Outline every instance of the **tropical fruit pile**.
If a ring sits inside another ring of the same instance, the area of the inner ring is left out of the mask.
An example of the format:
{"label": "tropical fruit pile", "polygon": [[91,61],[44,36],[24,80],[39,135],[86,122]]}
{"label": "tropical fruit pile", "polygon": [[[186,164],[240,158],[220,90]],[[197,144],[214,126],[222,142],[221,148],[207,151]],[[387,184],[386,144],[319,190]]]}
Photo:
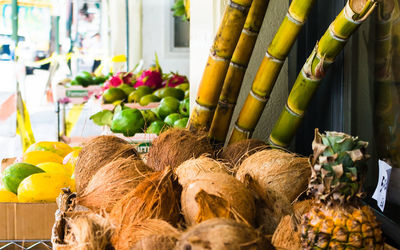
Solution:
{"label": "tropical fruit pile", "polygon": [[[101,136],[93,139],[83,146],[75,171],[77,193],[76,197],[66,192],[63,197],[74,197],[74,202],[68,201],[73,207],[60,205],[60,209],[74,210],[76,205],[80,205],[79,212],[69,218],[60,218],[68,222],[68,233],[62,237],[57,234],[53,243],[71,247],[82,245],[96,246],[96,249],[107,249],[112,246],[116,249],[232,249],[240,245],[242,249],[273,249],[272,245],[286,249],[345,247],[379,249],[382,245],[382,237],[380,229],[371,210],[359,203],[364,170],[366,143],[342,133],[330,132],[320,135],[317,130],[313,145],[314,155],[309,159],[278,149],[274,149],[257,140],[245,140],[216,151],[205,134],[184,129],[171,129],[162,133],[154,142],[145,160],[141,159],[139,155],[129,143],[115,136]],[[60,223],[55,223],[56,232],[60,232]],[[89,208],[82,214],[82,207]]]}
{"label": "tropical fruit pile", "polygon": [[72,148],[67,144],[60,142],[51,142],[41,141],[30,146],[19,161],[7,167],[1,174],[1,181],[3,186],[0,192],[0,202],[44,203],[49,202],[55,202],[60,193],[62,188],[66,188],[75,189],[75,181],[73,175],[74,169],[80,150],[79,148]]}
{"label": "tropical fruit pile", "polygon": [[86,71],[82,71],[73,79],[70,82],[66,83],[66,87],[73,86],[80,86],[87,87],[93,85],[102,85],[110,76],[111,75],[102,76],[104,75],[98,76],[97,76],[93,74]]}

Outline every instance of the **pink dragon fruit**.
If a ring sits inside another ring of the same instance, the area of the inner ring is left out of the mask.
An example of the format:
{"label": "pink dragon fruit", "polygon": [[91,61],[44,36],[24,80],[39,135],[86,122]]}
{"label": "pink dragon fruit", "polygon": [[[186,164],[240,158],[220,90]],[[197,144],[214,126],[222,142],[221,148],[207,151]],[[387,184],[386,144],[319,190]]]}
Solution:
{"label": "pink dragon fruit", "polygon": [[188,80],[186,76],[180,75],[177,73],[172,73],[172,76],[168,77],[168,79],[163,82],[162,85],[164,87],[175,87],[183,83],[188,83]]}
{"label": "pink dragon fruit", "polygon": [[129,72],[118,72],[107,80],[104,84],[102,88],[103,92],[111,87],[117,87],[124,83],[130,85],[132,84],[132,79],[133,81],[134,77],[133,73]]}
{"label": "pink dragon fruit", "polygon": [[156,61],[155,59],[156,64],[148,69],[143,71],[139,77],[138,77],[136,82],[134,86],[135,88],[141,86],[148,86],[154,89],[157,89],[162,87],[162,80],[163,82],[162,75],[162,71],[160,66],[159,63],[157,54],[155,55],[156,59]]}

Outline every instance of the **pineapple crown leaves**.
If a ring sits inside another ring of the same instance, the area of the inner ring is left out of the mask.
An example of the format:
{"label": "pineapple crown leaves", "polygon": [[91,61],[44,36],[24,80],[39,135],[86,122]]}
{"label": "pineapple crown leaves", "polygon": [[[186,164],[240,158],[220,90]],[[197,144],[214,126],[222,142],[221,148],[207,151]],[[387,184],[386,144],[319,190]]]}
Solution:
{"label": "pineapple crown leaves", "polygon": [[312,146],[314,153],[310,158],[312,165],[312,174],[309,186],[309,192],[313,194],[317,200],[328,202],[337,201],[341,203],[353,199],[355,196],[361,198],[362,194],[361,190],[366,170],[365,160],[369,158],[365,153],[368,143],[361,141],[356,137],[353,137],[344,133],[336,132],[327,132],[321,135],[316,128],[315,137]]}

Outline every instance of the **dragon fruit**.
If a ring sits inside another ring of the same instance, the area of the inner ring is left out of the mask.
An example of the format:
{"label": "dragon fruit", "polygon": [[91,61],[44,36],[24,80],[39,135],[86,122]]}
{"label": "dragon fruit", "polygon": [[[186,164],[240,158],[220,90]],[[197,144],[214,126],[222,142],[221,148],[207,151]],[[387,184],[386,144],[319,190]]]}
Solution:
{"label": "dragon fruit", "polygon": [[172,76],[171,76],[161,84],[163,85],[161,86],[166,87],[175,87],[183,83],[188,83],[188,80],[186,76],[180,75],[177,73],[172,73]]}
{"label": "dragon fruit", "polygon": [[162,80],[163,82],[162,75],[162,71],[158,60],[157,53],[156,56],[156,64],[148,69],[143,71],[139,77],[138,77],[136,82],[134,86],[136,88],[140,86],[148,86],[152,88],[153,89],[158,89],[162,87]]}
{"label": "dragon fruit", "polygon": [[107,80],[102,87],[103,91],[108,89],[111,87],[117,87],[124,83],[130,85],[132,84],[132,80],[134,80],[134,77],[133,73],[129,72],[118,72]]}

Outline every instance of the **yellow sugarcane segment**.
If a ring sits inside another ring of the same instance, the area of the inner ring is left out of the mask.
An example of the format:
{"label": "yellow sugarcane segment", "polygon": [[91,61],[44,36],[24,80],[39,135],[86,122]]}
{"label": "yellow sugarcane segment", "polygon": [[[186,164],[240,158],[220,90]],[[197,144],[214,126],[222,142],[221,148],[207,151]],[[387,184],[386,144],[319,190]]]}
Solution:
{"label": "yellow sugarcane segment", "polygon": [[247,12],[232,7],[228,5],[225,11],[224,16],[218,31],[212,48],[212,53],[214,53],[218,56],[223,58],[230,59],[231,58],[244,25],[245,19],[246,21]]}
{"label": "yellow sugarcane segment", "polygon": [[291,4],[290,5],[288,13],[289,13],[291,17],[292,17],[299,22],[305,22],[311,10],[310,6],[312,6],[315,0],[293,0]]}
{"label": "yellow sugarcane segment", "polygon": [[232,131],[228,144],[232,144],[239,141],[251,138],[251,133],[247,131],[243,131],[238,128],[235,126]]}
{"label": "yellow sugarcane segment", "polygon": [[274,57],[281,60],[285,60],[292,46],[294,38],[296,39],[302,27],[302,24],[293,22],[287,15],[283,21],[272,41],[268,48],[268,53]]}
{"label": "yellow sugarcane segment", "polygon": [[344,40],[340,38],[334,36],[330,29],[328,29],[324,35],[323,35],[318,43],[317,52],[318,55],[326,61],[328,61],[333,62],[338,54],[340,53],[345,45],[347,40]]}
{"label": "yellow sugarcane segment", "polygon": [[253,2],[251,6],[247,17],[244,25],[244,29],[252,31],[258,33],[262,25],[264,18],[260,18],[264,16],[269,3],[269,0],[253,0]]}
{"label": "yellow sugarcane segment", "polygon": [[275,82],[279,75],[279,73],[283,65],[283,61],[278,61],[272,58],[267,55],[268,56],[265,56],[257,72],[254,80],[252,88],[253,92],[259,96],[263,96],[264,97],[269,96],[271,92]]}
{"label": "yellow sugarcane segment", "polygon": [[345,14],[345,10],[342,10],[331,25],[333,33],[338,37],[344,39],[348,39],[349,37],[353,32],[359,25],[359,23],[353,22],[346,18]]}
{"label": "yellow sugarcane segment", "polygon": [[214,115],[213,121],[212,125],[210,129],[209,136],[215,140],[219,142],[224,142],[229,128],[232,115],[234,110],[232,106],[228,105],[218,105]]}
{"label": "yellow sugarcane segment", "polygon": [[243,66],[247,66],[253,51],[253,50],[249,48],[254,48],[257,38],[257,33],[251,33],[247,31],[244,30],[241,35],[238,42],[233,55],[231,61],[237,64],[239,64]]}
{"label": "yellow sugarcane segment", "polygon": [[210,56],[208,60],[207,65],[203,74],[202,80],[201,80],[197,96],[197,102],[204,106],[211,107],[215,107],[218,101],[221,89],[222,88],[226,73],[229,66],[229,61],[218,59],[213,58],[215,57]]}
{"label": "yellow sugarcane segment", "polygon": [[234,3],[245,7],[249,7],[252,3],[253,0],[229,0]]}
{"label": "yellow sugarcane segment", "polygon": [[236,123],[240,128],[252,131],[255,127],[263,111],[266,104],[266,100],[263,100],[256,96],[250,92],[244,104],[237,121]]}
{"label": "yellow sugarcane segment", "polygon": [[196,102],[195,106],[192,111],[189,122],[188,123],[188,128],[193,131],[200,130],[207,130],[210,124],[212,117],[214,113],[214,110],[203,107],[197,103]]}
{"label": "yellow sugarcane segment", "polygon": [[230,67],[226,76],[224,83],[219,100],[230,103],[231,104],[235,104],[242,84],[242,80],[244,77],[246,70],[245,68],[240,67],[230,66]]}

